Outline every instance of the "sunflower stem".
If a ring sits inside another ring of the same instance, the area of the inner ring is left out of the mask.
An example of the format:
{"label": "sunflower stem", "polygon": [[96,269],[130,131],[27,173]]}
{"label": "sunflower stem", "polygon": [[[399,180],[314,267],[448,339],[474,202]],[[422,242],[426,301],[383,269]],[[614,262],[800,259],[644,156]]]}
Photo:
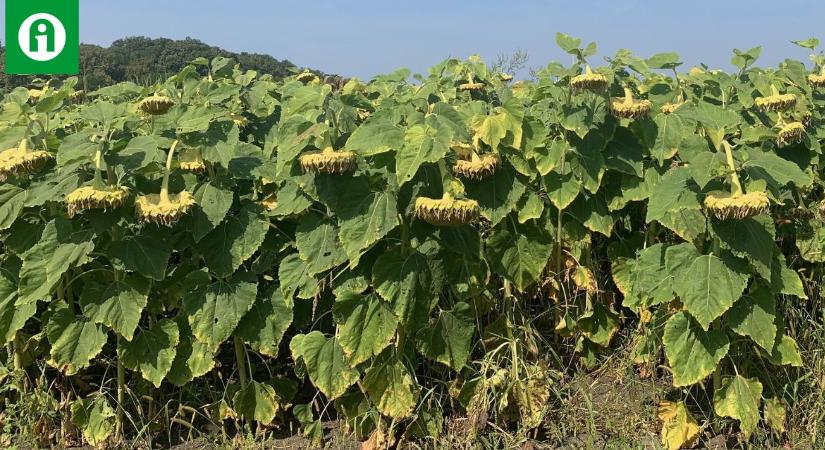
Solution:
{"label": "sunflower stem", "polygon": [[726,141],[723,141],[722,144],[725,152],[727,164],[729,168],[730,172],[731,182],[732,187],[731,194],[735,196],[736,195],[740,195],[744,193],[739,176],[738,176],[735,165],[733,156],[732,147],[730,143]]}
{"label": "sunflower stem", "polygon": [[[122,437],[124,409],[125,393],[125,369],[119,355],[117,358],[117,402],[116,421],[115,434],[118,438]],[[122,339],[119,334],[117,337],[117,345],[119,349],[122,345]]]}
{"label": "sunflower stem", "polygon": [[624,93],[624,102],[627,104],[631,104],[633,101],[633,94],[631,89],[627,86],[623,87]]}
{"label": "sunflower stem", "polygon": [[[556,274],[559,278],[560,286],[562,281],[562,275],[561,277],[563,261],[562,252],[562,247],[563,233],[562,235],[563,218],[564,208],[559,207],[557,212],[556,235],[556,253],[555,257],[556,269]],[[560,167],[563,174],[565,170],[566,158],[566,148],[562,153],[560,161]]]}
{"label": "sunflower stem", "polygon": [[244,346],[242,341],[239,337],[235,336],[234,339],[234,349],[241,387],[246,387],[248,381],[247,377],[246,358]]}
{"label": "sunflower stem", "polygon": [[19,334],[15,334],[12,345],[13,349],[13,366],[15,371],[20,371],[23,369],[22,358],[22,346]]}
{"label": "sunflower stem", "polygon": [[102,147],[103,143],[100,143],[96,151],[95,156],[95,168],[93,182],[93,187],[96,189],[101,189],[104,187],[104,183],[102,179],[101,172]]}
{"label": "sunflower stem", "polygon": [[179,142],[177,139],[172,144],[168,152],[164,175],[162,182],[160,194],[160,201],[165,203],[169,203],[169,178],[171,171],[172,163],[175,150]]}

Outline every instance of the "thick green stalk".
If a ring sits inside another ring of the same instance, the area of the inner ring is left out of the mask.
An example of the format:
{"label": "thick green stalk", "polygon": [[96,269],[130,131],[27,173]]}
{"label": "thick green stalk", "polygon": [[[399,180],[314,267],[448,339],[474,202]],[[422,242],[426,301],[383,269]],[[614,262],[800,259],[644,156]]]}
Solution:
{"label": "thick green stalk", "polygon": [[740,195],[744,193],[742,187],[741,182],[736,171],[736,168],[733,156],[732,147],[727,141],[723,141],[722,146],[725,152],[727,164],[729,168],[730,172],[731,183],[732,187],[731,194],[736,195]]}
{"label": "thick green stalk", "polygon": [[12,346],[13,348],[13,366],[15,371],[19,371],[23,370],[22,355],[22,345],[20,341],[19,335],[15,335]]}
{"label": "thick green stalk", "polygon": [[94,188],[98,189],[102,189],[104,187],[104,183],[102,179],[101,172],[102,147],[103,143],[100,143],[96,151],[95,156],[95,170],[94,174],[93,183]]}
{"label": "thick green stalk", "polygon": [[[563,217],[564,209],[559,206],[557,215],[556,232],[556,253],[555,257],[556,269],[556,274],[559,278],[559,282],[561,283],[561,274],[563,265],[562,250],[562,241],[563,239],[562,235]],[[562,153],[560,161],[560,169],[563,173],[565,171],[566,157],[567,150],[565,149]]]}
{"label": "thick green stalk", "polygon": [[[125,369],[119,355],[117,358],[117,400],[116,423],[115,435],[118,439],[122,437],[124,411],[125,391]],[[122,345],[122,339],[118,334],[117,339],[117,346],[119,349]]]}
{"label": "thick green stalk", "polygon": [[[124,411],[125,393],[125,369],[119,354],[119,350],[123,345],[123,338],[117,333],[116,355],[117,385],[117,402],[115,434],[118,439],[122,437]],[[117,229],[113,227],[111,232],[113,240],[117,240]],[[115,281],[120,280],[120,271],[115,270],[113,274]]]}
{"label": "thick green stalk", "polygon": [[242,387],[246,387],[248,380],[247,375],[246,360],[246,356],[244,346],[242,341],[239,337],[235,336],[234,339],[234,348],[237,366],[238,366],[238,370],[240,382]]}
{"label": "thick green stalk", "polygon": [[[721,387],[721,370],[722,362],[720,361],[716,366],[713,373],[712,378],[714,392],[718,391]],[[721,255],[720,246],[720,239],[717,237],[713,237],[713,254],[720,258]],[[721,327],[721,323],[720,319],[715,319],[711,324],[711,330],[719,330]]]}

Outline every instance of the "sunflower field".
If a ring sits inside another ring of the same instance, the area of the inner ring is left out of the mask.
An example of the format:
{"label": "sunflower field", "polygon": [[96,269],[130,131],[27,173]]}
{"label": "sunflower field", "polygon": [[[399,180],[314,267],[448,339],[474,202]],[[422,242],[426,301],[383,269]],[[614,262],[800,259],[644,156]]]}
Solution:
{"label": "sunflower field", "polygon": [[207,431],[237,436],[289,430],[322,445],[327,421],[334,419],[369,449],[424,442],[460,424],[469,444],[493,427],[522,431],[538,439],[558,402],[553,393],[574,372],[589,371],[629,345],[632,370],[667,381],[669,390],[658,406],[659,445],[667,449],[690,448],[722,426],[746,444],[755,432],[784,434],[799,378],[776,376],[809,370],[788,315],[801,308],[821,327],[820,285],[825,254],[825,196],[821,142],[825,141],[825,59],[815,39],[796,42],[813,53],[810,64],[787,59],[776,68],[758,68],[759,48],[735,52],[733,74],[700,66],[684,71],[677,53],[661,53],[645,59],[623,50],[591,67],[597,46],[559,33],[556,40],[573,64],[550,63],[523,82],[474,58],[445,60],[419,76],[405,70],[333,87],[309,71],[280,80],[245,71],[226,58],[199,59],[161,84],[145,86],[127,82],[84,93],[75,79],[50,82],[41,89],[18,88],[4,95],[0,109],[0,405],[0,445],[27,430],[44,446],[73,443],[108,449],[136,439],[163,441]]}

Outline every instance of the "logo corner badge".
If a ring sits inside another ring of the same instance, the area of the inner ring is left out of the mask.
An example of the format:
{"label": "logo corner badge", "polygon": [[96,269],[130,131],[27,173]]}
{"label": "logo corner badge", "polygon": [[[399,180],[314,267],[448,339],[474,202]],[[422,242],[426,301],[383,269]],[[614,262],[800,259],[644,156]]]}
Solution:
{"label": "logo corner badge", "polygon": [[79,58],[78,24],[79,0],[70,0],[35,2],[16,0],[6,0],[6,28],[7,32],[6,73],[13,74],[76,74]]}

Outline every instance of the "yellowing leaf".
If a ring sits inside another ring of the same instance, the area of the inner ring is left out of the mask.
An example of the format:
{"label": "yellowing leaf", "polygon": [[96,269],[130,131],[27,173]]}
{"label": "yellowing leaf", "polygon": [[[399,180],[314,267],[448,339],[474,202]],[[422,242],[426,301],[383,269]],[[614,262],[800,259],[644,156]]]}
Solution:
{"label": "yellowing leaf", "polygon": [[367,372],[363,383],[368,395],[382,414],[397,419],[403,419],[410,416],[417,402],[418,394],[417,387],[405,366],[399,361],[392,361],[373,367]]}
{"label": "yellowing leaf", "polygon": [[765,422],[774,430],[780,434],[785,432],[786,412],[786,406],[784,401],[779,398],[770,398],[765,400],[764,411]]}
{"label": "yellowing leaf", "polygon": [[755,430],[759,419],[759,406],[763,388],[761,383],[755,378],[750,379],[739,375],[723,379],[721,387],[714,394],[714,407],[716,414],[740,420],[740,428],[746,439]]}
{"label": "yellowing leaf", "polygon": [[694,418],[687,409],[685,403],[681,401],[675,402],[664,401],[659,405],[658,412],[658,417],[663,422],[661,433],[662,444],[669,450],[677,450],[683,448],[690,448],[695,442],[698,436],[699,430],[699,426]]}
{"label": "yellowing leaf", "polygon": [[71,408],[71,420],[73,424],[79,428],[85,441],[94,447],[101,448],[105,447],[106,442],[114,430],[114,421],[115,413],[102,394],[94,398],[81,399],[72,403]]}

